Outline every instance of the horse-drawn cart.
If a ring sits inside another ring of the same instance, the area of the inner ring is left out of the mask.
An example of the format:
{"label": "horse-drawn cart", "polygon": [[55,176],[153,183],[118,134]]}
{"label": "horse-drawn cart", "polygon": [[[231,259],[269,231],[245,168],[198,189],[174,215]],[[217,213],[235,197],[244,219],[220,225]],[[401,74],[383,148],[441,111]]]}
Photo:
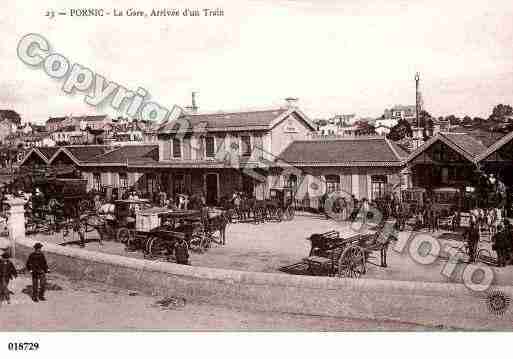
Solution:
{"label": "horse-drawn cart", "polygon": [[[358,278],[367,272],[367,264],[372,264],[387,268],[386,254],[390,241],[395,239],[395,223],[389,222],[385,222],[379,226],[375,233],[359,234],[352,235],[348,237],[341,237],[339,232],[333,231],[320,234],[314,234],[307,239],[311,242],[311,249],[308,257],[304,258],[303,261],[308,267],[308,273],[314,275],[325,275],[343,277]],[[373,261],[376,253],[379,253],[380,261],[379,265]]]}
{"label": "horse-drawn cart", "polygon": [[67,178],[45,178],[39,179],[34,182],[37,186],[34,194],[30,197],[30,201],[26,204],[27,233],[44,232],[49,233],[58,232],[62,229],[68,234],[73,221],[85,210],[80,205],[88,196],[86,189],[87,180],[83,179]]}
{"label": "horse-drawn cart", "polygon": [[147,200],[118,200],[113,203],[105,204],[101,207],[99,213],[85,217],[84,222],[98,231],[102,240],[106,238],[112,238],[125,244],[128,251],[134,251],[141,250],[145,257],[152,258],[164,256],[169,257],[173,255],[176,242],[180,239],[185,239],[192,250],[203,252],[210,248],[212,242],[215,241],[221,244],[225,244],[225,230],[228,222],[224,212],[211,209],[205,207],[200,210],[178,210],[151,206]]}

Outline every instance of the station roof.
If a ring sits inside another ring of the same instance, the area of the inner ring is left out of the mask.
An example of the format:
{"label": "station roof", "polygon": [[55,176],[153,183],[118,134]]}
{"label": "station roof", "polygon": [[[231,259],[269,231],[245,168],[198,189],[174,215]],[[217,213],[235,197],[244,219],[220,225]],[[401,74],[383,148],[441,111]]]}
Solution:
{"label": "station roof", "polygon": [[368,166],[372,167],[379,166],[400,166],[403,159],[407,157],[407,153],[398,146],[384,137],[355,137],[351,138],[296,141],[292,142],[278,157],[279,160],[292,164],[306,166],[341,166],[345,167],[358,166]]}
{"label": "station roof", "polygon": [[295,108],[278,108],[274,109],[248,111],[234,112],[223,112],[204,114],[184,114],[175,121],[172,121],[163,125],[159,128],[158,132],[162,134],[169,133],[175,133],[181,130],[186,132],[190,132],[194,130],[215,131],[234,131],[268,129],[272,127],[293,112],[315,131],[315,128],[308,118],[302,112]]}
{"label": "station roof", "polygon": [[440,141],[445,144],[471,162],[476,163],[479,155],[488,149],[485,145],[474,137],[465,133],[445,132],[440,132],[410,154],[405,162],[410,162],[432,146],[435,143]]}

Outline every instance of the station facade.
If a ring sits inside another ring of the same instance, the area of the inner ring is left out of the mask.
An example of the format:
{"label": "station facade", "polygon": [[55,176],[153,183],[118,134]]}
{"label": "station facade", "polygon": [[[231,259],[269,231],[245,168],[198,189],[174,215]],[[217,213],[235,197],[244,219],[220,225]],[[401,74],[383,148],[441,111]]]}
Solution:
{"label": "station facade", "polygon": [[209,204],[218,204],[223,197],[229,197],[237,190],[259,199],[268,198],[270,187],[295,187],[298,201],[310,201],[310,206],[316,207],[316,202],[324,193],[339,190],[354,194],[358,198],[375,198],[400,185],[400,170],[406,154],[397,146],[383,137],[361,137],[327,140],[310,140],[316,128],[305,114],[295,106],[270,110],[205,114],[188,114],[158,128],[158,143],[129,145],[114,147],[97,145],[60,147],[43,156],[42,149],[33,149],[20,164],[25,167],[42,166],[75,168],[87,182],[88,189],[101,190],[110,187],[121,193],[130,188],[135,188],[148,197],[162,190],[173,196],[180,193],[203,193]]}

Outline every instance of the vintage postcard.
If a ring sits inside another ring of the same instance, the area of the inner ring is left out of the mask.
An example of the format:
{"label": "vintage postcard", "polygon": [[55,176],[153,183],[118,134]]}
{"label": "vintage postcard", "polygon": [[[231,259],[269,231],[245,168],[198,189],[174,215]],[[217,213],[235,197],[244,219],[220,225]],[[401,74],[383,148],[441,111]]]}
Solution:
{"label": "vintage postcard", "polygon": [[65,1],[29,2],[5,0],[0,15],[0,200],[0,331],[15,334],[4,346],[7,353],[41,351],[43,342],[17,339],[15,333],[49,331],[70,332],[221,331],[384,332],[511,331],[513,327],[513,5],[512,1],[485,2],[376,0],[110,1],[73,2]]}

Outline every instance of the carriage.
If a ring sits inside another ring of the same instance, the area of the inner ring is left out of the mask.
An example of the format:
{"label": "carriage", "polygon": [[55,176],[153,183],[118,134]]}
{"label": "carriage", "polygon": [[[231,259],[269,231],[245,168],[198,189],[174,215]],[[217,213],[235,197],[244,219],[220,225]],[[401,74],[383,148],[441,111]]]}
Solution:
{"label": "carriage", "polygon": [[[323,275],[354,278],[358,278],[366,273],[368,263],[382,267],[387,267],[387,252],[390,241],[396,240],[395,223],[391,222],[382,222],[374,233],[360,234],[360,233],[347,237],[341,237],[339,232],[333,231],[320,234],[313,234],[308,239],[311,244],[309,256],[303,259],[303,263],[307,265],[307,272],[312,275]],[[374,261],[376,253],[379,253],[380,263]]]}
{"label": "carriage", "polygon": [[401,199],[402,205],[406,208],[409,213],[413,213],[421,209],[424,205],[426,198],[427,192],[425,188],[417,187],[405,189],[401,191]]}
{"label": "carriage", "polygon": [[27,229],[27,233],[40,232],[50,233],[64,231],[65,236],[71,228],[73,220],[86,210],[82,205],[88,196],[86,189],[87,184],[87,180],[74,178],[57,178],[36,178],[32,180],[37,189],[26,205]]}
{"label": "carriage", "polygon": [[96,229],[100,235],[101,239],[110,238],[125,244],[126,251],[136,251],[141,250],[146,258],[154,258],[163,256],[170,257],[173,253],[176,242],[182,238],[186,240],[190,248],[199,252],[205,252],[210,246],[213,241],[224,244],[225,240],[225,231],[227,222],[224,211],[218,211],[205,207],[199,210],[178,210],[152,206],[148,200],[142,199],[131,199],[129,200],[120,200],[105,204],[101,207],[98,214],[84,216],[83,221],[85,225]]}
{"label": "carriage", "polygon": [[294,192],[291,188],[285,187],[280,188],[270,188],[270,197],[269,201],[272,203],[274,208],[276,209],[274,213],[276,219],[282,220],[284,219],[288,221],[293,219],[295,215],[295,211],[294,207],[295,199]]}
{"label": "carriage", "polygon": [[460,189],[453,187],[443,187],[437,188],[432,190],[433,205],[433,209],[441,216],[449,216],[462,207],[463,197],[462,192]]}
{"label": "carriage", "polygon": [[[154,219],[149,221],[155,226],[148,231],[135,231],[135,245],[142,249],[146,257],[154,258],[164,256],[168,257],[173,254],[175,245],[179,239],[185,239],[190,249],[199,253],[203,253],[211,247],[212,243],[225,244],[226,236],[225,230],[228,222],[224,212],[206,207],[199,210],[175,210],[158,213],[159,220]],[[155,218],[155,212],[150,209],[137,214],[142,217],[146,215]]]}

